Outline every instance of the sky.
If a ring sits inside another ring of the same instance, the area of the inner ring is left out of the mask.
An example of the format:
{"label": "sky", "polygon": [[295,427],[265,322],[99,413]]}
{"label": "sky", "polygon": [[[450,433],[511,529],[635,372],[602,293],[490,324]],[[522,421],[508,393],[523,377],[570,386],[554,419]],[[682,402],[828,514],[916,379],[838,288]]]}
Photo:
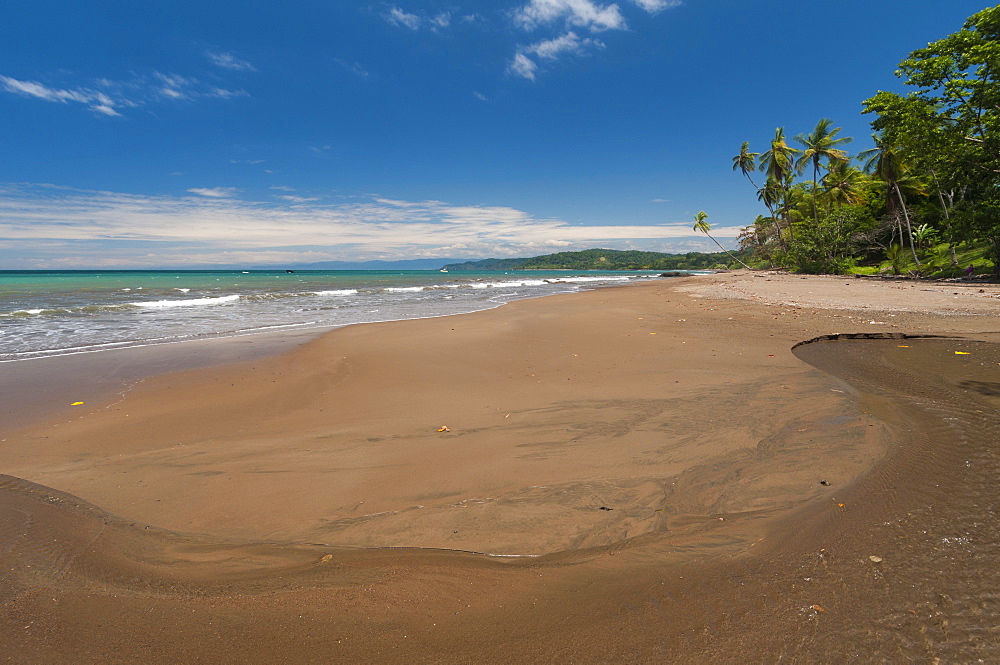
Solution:
{"label": "sky", "polygon": [[719,242],[733,248],[739,230],[765,211],[731,161],[744,140],[761,153],[778,126],[791,138],[828,116],[853,141],[852,153],[871,147],[869,118],[860,114],[862,101],[879,90],[905,90],[893,70],[910,52],[961,28],[966,17],[990,5],[978,0],[393,0],[287,0],[136,2],[132,0],[5,0],[0,6],[0,269],[241,267],[343,261],[530,256],[593,247],[677,252],[718,250],[710,240],[692,230],[693,216],[703,209]]}

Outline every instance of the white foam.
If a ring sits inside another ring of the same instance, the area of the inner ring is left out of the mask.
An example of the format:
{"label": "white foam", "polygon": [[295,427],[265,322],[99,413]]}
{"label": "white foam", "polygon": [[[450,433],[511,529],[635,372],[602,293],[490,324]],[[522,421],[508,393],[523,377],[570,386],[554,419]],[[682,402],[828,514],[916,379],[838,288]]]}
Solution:
{"label": "white foam", "polygon": [[181,292],[186,293],[190,291],[190,288],[174,288],[173,290]]}
{"label": "white foam", "polygon": [[333,290],[321,291],[313,292],[314,295],[321,296],[336,296],[351,295],[355,295],[359,292],[355,289],[342,289],[340,290]]}
{"label": "white foam", "polygon": [[625,276],[578,276],[576,277],[557,278],[545,280],[548,283],[564,283],[589,282],[622,281],[627,281],[631,279],[631,277]]}
{"label": "white foam", "polygon": [[424,290],[424,287],[420,286],[414,287],[387,287],[383,289],[386,292],[419,292]]}
{"label": "white foam", "polygon": [[214,298],[201,298],[182,300],[168,300],[132,303],[132,306],[148,308],[162,308],[186,306],[199,306],[220,304],[235,301],[239,299],[240,295],[231,295]]}
{"label": "white foam", "polygon": [[472,284],[473,288],[483,289],[486,288],[507,288],[527,286],[540,286],[551,282],[542,279],[535,279],[531,280],[522,280],[498,282],[478,282]]}

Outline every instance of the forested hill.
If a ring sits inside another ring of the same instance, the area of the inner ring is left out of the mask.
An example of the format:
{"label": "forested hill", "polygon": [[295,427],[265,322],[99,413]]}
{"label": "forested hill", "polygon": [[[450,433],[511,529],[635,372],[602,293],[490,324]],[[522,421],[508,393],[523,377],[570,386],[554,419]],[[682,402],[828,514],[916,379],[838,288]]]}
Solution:
{"label": "forested hill", "polygon": [[730,258],[724,253],[706,253],[692,252],[685,254],[672,254],[633,250],[590,249],[581,251],[557,253],[529,258],[497,259],[486,259],[446,265],[442,268],[452,271],[569,269],[574,270],[594,269],[613,270],[666,270],[705,269],[727,264]]}

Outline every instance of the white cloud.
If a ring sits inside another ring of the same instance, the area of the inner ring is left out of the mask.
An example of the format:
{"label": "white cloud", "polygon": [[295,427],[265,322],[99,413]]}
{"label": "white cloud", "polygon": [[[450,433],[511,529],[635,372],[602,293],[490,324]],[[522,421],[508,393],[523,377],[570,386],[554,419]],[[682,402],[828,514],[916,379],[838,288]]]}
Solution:
{"label": "white cloud", "polygon": [[392,6],[384,15],[385,19],[392,24],[412,30],[417,30],[420,26],[422,20],[419,16],[405,12],[400,7]]}
{"label": "white cloud", "polygon": [[554,39],[541,41],[525,49],[544,59],[555,59],[566,53],[573,54],[580,53],[590,47],[604,48],[604,43],[590,38],[581,39],[572,31]]}
{"label": "white cloud", "polygon": [[429,19],[430,25],[440,28],[444,28],[450,26],[451,16],[450,12],[442,12]]}
{"label": "white cloud", "polygon": [[615,30],[625,29],[627,24],[619,9],[617,4],[602,5],[591,0],[532,0],[515,12],[515,20],[524,27],[531,29],[560,20],[571,26],[586,28],[592,31]]}
{"label": "white cloud", "polygon": [[536,73],[538,68],[537,64],[523,53],[517,52],[514,57],[507,70],[513,74],[534,81],[536,78]]}
{"label": "white cloud", "polygon": [[[121,114],[114,108],[117,103],[104,93],[85,88],[65,89],[50,87],[36,81],[24,81],[0,75],[0,84],[5,91],[28,97],[32,97],[52,102],[64,103],[75,102],[87,105],[89,109],[101,114],[111,116],[117,116]],[[128,107],[135,105],[127,102]]]}
{"label": "white cloud", "polygon": [[[402,201],[386,199],[328,204],[305,201],[274,203],[251,202],[235,199],[231,188],[201,188],[190,190],[200,197],[141,196],[109,192],[85,191],[38,185],[0,188],[0,235],[7,243],[6,253],[15,258],[31,250],[50,266],[63,265],[58,258],[72,256],[71,247],[90,247],[94,257],[118,255],[123,265],[151,265],[211,263],[205,256],[218,253],[218,263],[238,263],[221,257],[234,252],[314,251],[325,254],[321,257],[361,260],[365,257],[406,258],[441,255],[441,248],[462,246],[468,256],[502,256],[539,254],[553,248],[573,248],[631,246],[653,247],[677,239],[696,240],[687,220],[674,224],[574,226],[558,219],[536,219],[527,212],[504,206],[458,206],[436,201]],[[715,226],[712,234],[720,238],[736,238],[740,227]],[[192,254],[192,245],[205,255]],[[152,258],[144,257],[146,252],[156,250]]]}
{"label": "white cloud", "polygon": [[[508,73],[534,81],[538,72],[538,62],[534,58],[553,61],[564,55],[580,54],[596,48],[605,48],[604,43],[589,37],[582,38],[577,34],[576,29],[588,30],[592,33],[613,30],[628,30],[628,24],[617,3],[606,4],[593,0],[530,0],[512,13],[514,23],[527,30],[556,29],[562,33],[554,37],[542,40],[528,46],[518,46],[515,54],[508,66]],[[680,0],[631,0],[634,4],[648,12],[654,14],[666,8],[681,5]]]}
{"label": "white cloud", "polygon": [[680,0],[631,0],[638,6],[650,13],[656,13],[663,10],[663,9],[677,7],[683,4]]}
{"label": "white cloud", "polygon": [[211,63],[221,68],[236,71],[258,71],[252,64],[229,53],[219,52],[208,52],[205,54]]}
{"label": "white cloud", "polygon": [[574,32],[570,32],[555,38],[538,42],[522,48],[515,56],[508,69],[510,73],[534,81],[538,70],[538,63],[528,56],[533,55],[539,59],[553,61],[565,55],[575,55],[582,54],[593,48],[604,48],[604,44],[598,40],[590,38],[581,38]]}
{"label": "white cloud", "polygon": [[207,92],[205,96],[224,99],[227,99],[235,97],[250,97],[249,93],[244,90],[240,89],[233,90],[214,87]]}
{"label": "white cloud", "polygon": [[474,96],[479,100],[484,102],[488,102],[489,100],[487,96],[477,91],[473,91],[473,96]]}
{"label": "white cloud", "polygon": [[294,195],[275,195],[275,199],[276,198],[287,201],[291,203],[303,203],[316,201],[320,200],[320,197],[305,197]]}
{"label": "white cloud", "polygon": [[[383,14],[384,19],[391,24],[409,29],[415,31],[425,26],[434,31],[447,28],[451,25],[452,16],[451,12],[446,11],[433,15],[422,16],[417,14],[409,13],[396,6],[391,6],[388,11]],[[468,20],[470,17],[463,17],[463,20]]]}
{"label": "white cloud", "polygon": [[399,208],[408,208],[417,207],[423,204],[399,200],[375,197],[373,200],[377,203]]}
{"label": "white cloud", "polygon": [[215,198],[230,198],[236,195],[240,191],[236,188],[230,187],[217,187],[213,188],[191,188],[186,191],[196,194],[200,196]]}
{"label": "white cloud", "polygon": [[164,100],[183,101],[205,98],[227,98],[249,96],[245,90],[233,90],[201,84],[197,79],[176,74],[166,74],[154,71],[149,76],[142,76],[126,81],[114,81],[104,78],[97,79],[93,82],[100,90],[81,86],[66,88],[51,87],[36,81],[26,81],[0,75],[0,90],[49,102],[82,104],[95,113],[112,117],[122,116],[121,109],[132,108]]}
{"label": "white cloud", "polygon": [[359,63],[342,59],[335,59],[334,61],[342,67],[363,79],[367,79],[371,74],[361,65]]}

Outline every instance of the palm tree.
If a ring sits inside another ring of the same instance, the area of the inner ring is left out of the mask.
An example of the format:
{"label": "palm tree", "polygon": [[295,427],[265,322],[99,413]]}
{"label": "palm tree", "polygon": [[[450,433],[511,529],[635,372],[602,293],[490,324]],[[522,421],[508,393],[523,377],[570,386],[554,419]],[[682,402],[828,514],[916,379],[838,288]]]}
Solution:
{"label": "palm tree", "polygon": [[[764,186],[766,190],[773,181],[780,189],[782,202],[787,203],[789,190],[794,173],[794,155],[802,151],[789,147],[784,135],[784,128],[777,128],[771,143],[771,149],[760,155],[760,169],[766,173],[769,184]],[[788,227],[790,238],[794,241],[794,231],[789,221]]]}
{"label": "palm tree", "polygon": [[[886,203],[889,210],[895,212],[898,225],[899,217],[896,206],[897,199],[905,223],[911,252],[917,268],[921,265],[917,256],[912,227],[902,192],[904,188],[913,193],[924,194],[923,189],[918,180],[909,174],[909,170],[898,150],[880,135],[872,134],[876,147],[862,152],[858,157],[865,161],[865,170],[875,176],[886,188]],[[904,235],[900,224],[900,241]]]}
{"label": "palm tree", "polygon": [[847,205],[855,205],[861,203],[865,198],[865,189],[868,182],[867,176],[848,162],[839,160],[831,163],[826,174],[822,180],[824,191],[828,200],[836,206]]}
{"label": "palm tree", "polygon": [[723,247],[718,241],[709,234],[711,227],[707,220],[708,215],[703,211],[701,211],[694,216],[695,222],[693,229],[694,230],[702,232],[712,240],[721,249],[728,254],[731,258],[745,267],[745,268],[750,269],[750,267]]}
{"label": "palm tree", "polygon": [[852,142],[852,137],[836,137],[842,128],[831,128],[833,121],[827,118],[822,118],[810,134],[798,134],[794,139],[804,146],[805,150],[801,151],[801,156],[797,159],[796,168],[801,172],[807,164],[811,164],[813,168],[813,203],[814,219],[818,221],[818,209],[816,199],[818,195],[818,173],[821,159],[826,159],[829,164],[839,161],[847,161],[848,157],[846,152],[836,147]]}
{"label": "palm tree", "polygon": [[756,170],[756,159],[760,153],[749,152],[749,142],[743,142],[739,155],[732,157],[733,165],[733,171],[740,170],[755,188],[759,189],[749,174]]}

